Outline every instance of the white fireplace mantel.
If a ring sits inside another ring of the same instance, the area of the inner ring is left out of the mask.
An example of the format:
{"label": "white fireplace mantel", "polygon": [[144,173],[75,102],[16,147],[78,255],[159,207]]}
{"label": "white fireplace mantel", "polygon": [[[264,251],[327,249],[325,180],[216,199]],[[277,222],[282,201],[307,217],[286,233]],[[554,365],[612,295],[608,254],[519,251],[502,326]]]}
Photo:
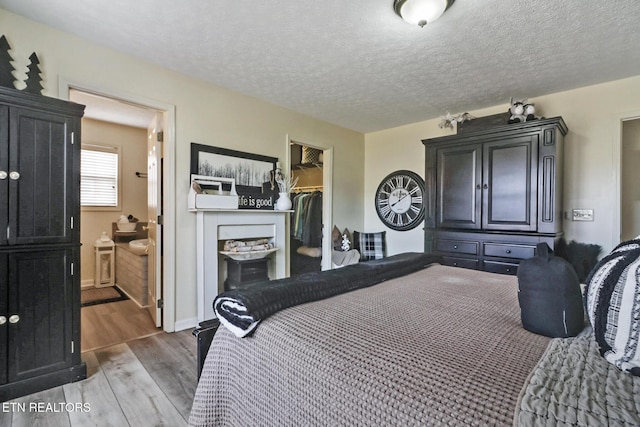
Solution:
{"label": "white fireplace mantel", "polygon": [[269,238],[278,250],[270,255],[269,264],[269,278],[273,280],[288,277],[287,267],[286,216],[290,211],[260,210],[198,209],[197,214],[196,258],[197,272],[197,300],[198,322],[215,318],[212,303],[216,296],[224,290],[224,279],[225,275],[224,256],[220,254],[221,243],[227,240],[240,239]]}

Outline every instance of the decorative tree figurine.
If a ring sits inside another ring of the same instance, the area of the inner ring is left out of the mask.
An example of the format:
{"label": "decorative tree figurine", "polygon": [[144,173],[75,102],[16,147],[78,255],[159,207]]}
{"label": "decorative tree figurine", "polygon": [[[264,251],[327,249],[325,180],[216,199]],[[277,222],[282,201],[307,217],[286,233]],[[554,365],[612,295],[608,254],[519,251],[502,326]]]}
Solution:
{"label": "decorative tree figurine", "polygon": [[9,44],[4,35],[0,39],[0,86],[15,88],[15,83],[14,85],[15,78],[13,75],[14,68],[11,63],[13,59],[9,53],[9,51],[11,48]]}
{"label": "decorative tree figurine", "polygon": [[41,94],[43,87],[41,83],[42,79],[40,77],[39,60],[36,53],[31,53],[33,54],[29,57],[30,61],[28,68],[26,84],[25,91],[36,94]]}
{"label": "decorative tree figurine", "polygon": [[342,237],[342,243],[341,247],[342,251],[349,251],[351,246],[351,242],[349,240],[348,236],[345,234],[343,234]]}

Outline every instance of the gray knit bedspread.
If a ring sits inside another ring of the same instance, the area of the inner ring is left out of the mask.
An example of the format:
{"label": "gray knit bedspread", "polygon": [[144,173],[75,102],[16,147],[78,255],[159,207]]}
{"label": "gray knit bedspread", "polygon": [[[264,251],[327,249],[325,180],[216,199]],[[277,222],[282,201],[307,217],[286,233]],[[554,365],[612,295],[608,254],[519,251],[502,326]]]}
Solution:
{"label": "gray knit bedspread", "polygon": [[592,331],[590,327],[575,338],[559,339],[552,340],[547,350],[532,373],[527,385],[523,389],[515,419],[518,426],[582,426],[586,427],[599,426],[640,426],[640,378],[621,371],[601,357]]}
{"label": "gray knit bedspread", "polygon": [[189,422],[193,426],[337,426],[512,425],[519,394],[528,376],[546,349],[549,339],[526,331],[521,326],[515,277],[437,265],[367,288],[283,310],[266,319],[250,338],[237,338],[225,328],[219,328],[212,343],[196,393]]}

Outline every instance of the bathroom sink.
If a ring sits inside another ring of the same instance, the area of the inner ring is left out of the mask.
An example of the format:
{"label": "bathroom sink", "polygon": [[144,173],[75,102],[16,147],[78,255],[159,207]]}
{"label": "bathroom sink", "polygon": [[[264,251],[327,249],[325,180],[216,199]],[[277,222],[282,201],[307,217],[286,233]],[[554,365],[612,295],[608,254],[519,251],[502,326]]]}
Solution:
{"label": "bathroom sink", "polygon": [[129,246],[130,250],[138,254],[143,254],[147,253],[148,243],[148,239],[136,239],[138,240],[133,240],[129,242]]}

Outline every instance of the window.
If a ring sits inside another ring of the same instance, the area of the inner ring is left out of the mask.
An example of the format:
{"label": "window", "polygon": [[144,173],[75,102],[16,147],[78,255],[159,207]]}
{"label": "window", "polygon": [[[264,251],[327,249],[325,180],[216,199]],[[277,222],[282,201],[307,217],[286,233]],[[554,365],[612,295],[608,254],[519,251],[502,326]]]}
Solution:
{"label": "window", "polygon": [[119,201],[119,151],[117,147],[95,146],[82,145],[81,154],[81,207],[91,207],[102,210],[118,209]]}

